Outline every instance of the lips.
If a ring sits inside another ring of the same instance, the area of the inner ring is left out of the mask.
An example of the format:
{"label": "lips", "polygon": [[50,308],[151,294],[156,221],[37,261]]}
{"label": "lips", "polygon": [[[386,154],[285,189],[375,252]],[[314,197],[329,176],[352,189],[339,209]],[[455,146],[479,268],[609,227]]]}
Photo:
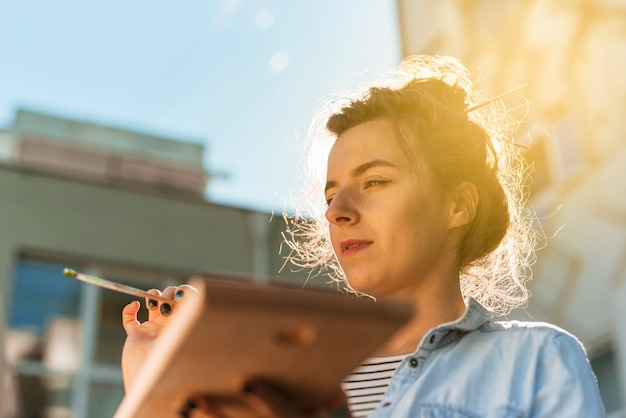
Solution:
{"label": "lips", "polygon": [[372,241],[359,240],[355,239],[348,239],[340,242],[341,253],[345,256],[357,253],[368,247],[368,246],[372,244]]}

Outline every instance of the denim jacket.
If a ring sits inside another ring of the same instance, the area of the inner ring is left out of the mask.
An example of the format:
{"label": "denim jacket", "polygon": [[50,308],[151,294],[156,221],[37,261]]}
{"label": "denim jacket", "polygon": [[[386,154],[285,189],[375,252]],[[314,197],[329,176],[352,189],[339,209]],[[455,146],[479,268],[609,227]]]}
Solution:
{"label": "denim jacket", "polygon": [[581,343],[573,336],[550,324],[512,321],[504,322],[489,322],[494,315],[472,298],[463,316],[455,321],[441,325],[425,335],[415,352],[404,359],[393,376],[383,400],[369,418],[412,418],[416,417],[427,418],[545,418],[593,418],[606,416],[595,378]]}

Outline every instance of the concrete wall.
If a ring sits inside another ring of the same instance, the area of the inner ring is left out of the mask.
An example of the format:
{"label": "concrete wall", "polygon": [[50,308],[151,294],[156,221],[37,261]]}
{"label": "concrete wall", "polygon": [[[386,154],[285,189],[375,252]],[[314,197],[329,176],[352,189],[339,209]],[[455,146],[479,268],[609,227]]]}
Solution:
{"label": "concrete wall", "polygon": [[11,295],[13,264],[23,252],[48,253],[77,260],[93,260],[131,266],[140,266],[183,274],[197,270],[255,273],[260,276],[276,275],[284,260],[278,253],[277,241],[282,227],[282,218],[278,217],[270,224],[271,214],[211,204],[198,198],[186,198],[129,188],[113,187],[40,173],[32,170],[3,166],[0,171],[0,288],[4,295]]}

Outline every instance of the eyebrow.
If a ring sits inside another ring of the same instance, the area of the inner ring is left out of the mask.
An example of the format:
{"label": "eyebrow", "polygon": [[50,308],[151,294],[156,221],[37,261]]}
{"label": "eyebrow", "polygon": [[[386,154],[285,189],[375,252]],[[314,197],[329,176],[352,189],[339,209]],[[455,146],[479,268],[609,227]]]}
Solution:
{"label": "eyebrow", "polygon": [[[362,164],[351,170],[352,177],[356,177],[364,173],[370,169],[376,167],[395,167],[395,165],[388,161],[380,159],[376,159]],[[324,191],[327,191],[328,189],[337,185],[337,182],[333,181],[327,181]]]}

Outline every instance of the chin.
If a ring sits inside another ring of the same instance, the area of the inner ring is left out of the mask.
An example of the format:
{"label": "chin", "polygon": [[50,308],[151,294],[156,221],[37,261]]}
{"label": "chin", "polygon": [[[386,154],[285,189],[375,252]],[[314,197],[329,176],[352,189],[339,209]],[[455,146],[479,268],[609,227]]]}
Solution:
{"label": "chin", "polygon": [[370,278],[369,279],[361,278],[353,278],[347,280],[348,285],[349,283],[350,288],[358,292],[359,292],[374,296],[374,292],[375,293],[378,286],[376,286],[375,281]]}

